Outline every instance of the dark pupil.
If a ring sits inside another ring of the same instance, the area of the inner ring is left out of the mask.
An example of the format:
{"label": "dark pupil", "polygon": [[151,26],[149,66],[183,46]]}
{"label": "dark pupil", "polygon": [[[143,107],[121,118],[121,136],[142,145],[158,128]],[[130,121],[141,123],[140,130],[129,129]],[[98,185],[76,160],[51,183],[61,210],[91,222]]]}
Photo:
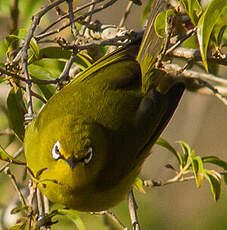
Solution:
{"label": "dark pupil", "polygon": [[60,151],[57,145],[55,147],[55,152],[58,154],[60,154]]}

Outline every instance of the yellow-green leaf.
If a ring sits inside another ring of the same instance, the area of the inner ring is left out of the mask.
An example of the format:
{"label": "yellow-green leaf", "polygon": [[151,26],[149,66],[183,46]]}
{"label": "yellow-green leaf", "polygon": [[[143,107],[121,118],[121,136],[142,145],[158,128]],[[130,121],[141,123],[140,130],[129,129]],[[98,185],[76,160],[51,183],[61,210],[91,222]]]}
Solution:
{"label": "yellow-green leaf", "polygon": [[174,154],[174,155],[177,159],[181,167],[182,165],[183,167],[183,160],[181,154],[174,149],[166,140],[160,137],[159,137],[157,141],[156,140],[156,144],[157,144],[167,149]]}
{"label": "yellow-green leaf", "polygon": [[59,214],[67,216],[70,220],[71,219],[78,229],[79,230],[84,230],[86,229],[84,224],[79,215],[79,212],[75,211],[77,210],[67,209],[59,209],[57,210],[58,214]]}
{"label": "yellow-green leaf", "polygon": [[208,67],[206,57],[207,59],[207,52],[208,46],[212,32],[216,23],[217,23],[219,19],[222,14],[223,9],[226,7],[227,1],[225,0],[212,0],[205,11],[200,18],[198,24],[197,34],[202,60],[204,64],[206,70],[208,71]]}
{"label": "yellow-green leaf", "polygon": [[18,160],[17,160],[9,154],[8,154],[4,148],[0,145],[0,160],[1,160],[12,163],[22,165],[26,165],[26,163],[22,161]]}
{"label": "yellow-green leaf", "polygon": [[10,128],[14,131],[19,140],[23,141],[24,137],[24,115],[26,112],[26,111],[23,99],[22,92],[20,88],[14,89],[13,87],[10,92],[7,99],[8,114],[9,124]]}
{"label": "yellow-green leaf", "polygon": [[210,185],[211,190],[215,201],[216,201],[220,198],[221,188],[221,178],[220,174],[215,171],[205,170],[204,171],[204,175],[208,181]]}
{"label": "yellow-green leaf", "polygon": [[134,184],[135,188],[139,190],[140,192],[145,193],[147,192],[144,190],[143,184],[143,180],[141,178],[137,177],[135,183]]}

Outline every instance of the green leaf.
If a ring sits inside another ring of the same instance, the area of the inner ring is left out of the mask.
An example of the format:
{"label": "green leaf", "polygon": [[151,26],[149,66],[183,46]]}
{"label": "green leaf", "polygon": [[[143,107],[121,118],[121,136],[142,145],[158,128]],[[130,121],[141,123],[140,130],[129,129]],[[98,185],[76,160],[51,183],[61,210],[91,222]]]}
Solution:
{"label": "green leaf", "polygon": [[[28,68],[30,74],[32,78],[32,79],[47,80],[53,80],[54,78],[50,72],[44,68],[44,67],[32,64],[33,65],[29,65]],[[44,96],[47,100],[55,93],[56,89],[54,85],[49,85],[51,84],[46,85],[40,84],[36,84]]]}
{"label": "green leaf", "polygon": [[156,140],[156,144],[157,144],[167,149],[174,154],[174,155],[177,159],[181,167],[183,167],[183,160],[181,154],[174,149],[166,140],[160,137],[159,137],[157,141]]}
{"label": "green leaf", "polygon": [[136,189],[143,193],[146,193],[143,186],[143,180],[141,178],[137,177],[135,182],[134,185]]}
{"label": "green leaf", "polygon": [[201,14],[202,10],[202,9],[198,0],[180,0],[180,1],[184,6],[185,9],[189,16],[191,20],[194,25],[197,25],[199,15]]}
{"label": "green leaf", "polygon": [[[29,62],[29,63],[33,63],[35,61],[48,58],[49,59],[63,59],[68,60],[72,54],[72,51],[70,50],[65,50],[60,47],[45,47],[47,48],[40,49],[39,52],[39,56],[32,56],[32,57]],[[74,63],[78,64],[82,69],[84,69],[90,66],[91,66],[92,60],[89,56],[81,53],[78,53],[74,60]]]}
{"label": "green leaf", "polygon": [[8,154],[4,148],[0,145],[0,160],[1,160],[12,163],[20,165],[26,165],[26,163],[22,161],[18,160],[17,160],[9,154]]}
{"label": "green leaf", "polygon": [[28,210],[29,206],[26,205],[21,207],[16,207],[11,210],[10,214],[15,214],[25,210]]}
{"label": "green leaf", "polygon": [[30,46],[33,52],[33,54],[36,58],[37,60],[39,57],[39,50],[40,50],[38,45],[35,39],[33,37],[30,42]]}
{"label": "green leaf", "polygon": [[203,174],[204,176],[203,169],[204,171],[203,167],[203,163],[202,160],[200,156],[197,156],[193,158],[192,161],[192,166],[193,172],[195,176],[197,188],[199,188],[201,186],[203,179]]}
{"label": "green leaf", "polygon": [[189,167],[191,163],[191,161],[189,157],[189,155],[194,154],[194,150],[193,153],[190,147],[186,142],[182,141],[181,141],[176,142],[181,144],[181,146],[183,153],[183,159],[182,157],[183,161],[183,167],[185,167],[187,165]]}
{"label": "green leaf", "polygon": [[215,201],[216,201],[220,198],[221,188],[221,178],[220,174],[215,171],[205,170],[204,171],[204,175],[208,181],[210,185],[213,196]]}
{"label": "green leaf", "polygon": [[25,230],[26,228],[26,223],[22,223],[20,224],[19,224],[9,227],[8,230]]}
{"label": "green leaf", "polygon": [[198,24],[197,34],[202,60],[204,64],[206,70],[208,71],[208,67],[206,57],[207,59],[207,52],[208,46],[212,32],[216,23],[217,23],[220,18],[227,3],[226,0],[212,0],[205,11],[200,18]]}
{"label": "green leaf", "polygon": [[9,124],[10,128],[14,131],[19,140],[23,141],[24,137],[24,131],[25,133],[24,126],[24,115],[26,112],[26,111],[23,99],[22,92],[20,88],[16,88],[18,89],[11,89],[7,99],[8,114]]}
{"label": "green leaf", "polygon": [[59,214],[67,216],[76,226],[79,230],[84,230],[86,229],[84,224],[79,215],[79,212],[75,211],[77,210],[67,209],[59,209],[57,210],[58,214]]}
{"label": "green leaf", "polygon": [[168,18],[168,17],[175,14],[173,10],[171,9],[169,9],[165,12],[160,12],[157,16],[155,20],[154,26],[156,34],[161,38],[165,38],[168,34],[169,25]]}
{"label": "green leaf", "polygon": [[225,170],[227,170],[227,162],[226,162],[215,156],[204,156],[206,157],[202,157],[203,164],[204,163],[209,163],[217,165],[221,167]]}

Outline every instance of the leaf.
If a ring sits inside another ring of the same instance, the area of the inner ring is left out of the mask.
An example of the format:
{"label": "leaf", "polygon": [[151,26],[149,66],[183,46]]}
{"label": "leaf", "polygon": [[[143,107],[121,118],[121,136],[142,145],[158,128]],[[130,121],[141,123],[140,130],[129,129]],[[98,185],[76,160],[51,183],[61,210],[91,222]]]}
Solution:
{"label": "leaf", "polygon": [[159,137],[157,141],[156,140],[156,144],[157,144],[167,149],[174,154],[174,155],[177,159],[181,167],[183,167],[183,162],[181,154],[174,149],[166,140],[160,137]]}
{"label": "leaf", "polygon": [[192,164],[193,174],[194,172],[197,187],[198,189],[201,185],[203,180],[203,164],[202,160],[200,156],[197,156],[192,159]]}
{"label": "leaf", "polygon": [[26,165],[26,163],[22,161],[18,160],[17,160],[9,154],[8,154],[4,148],[0,145],[0,160],[6,161],[12,163],[20,165]]}
{"label": "leaf", "polygon": [[78,212],[76,210],[68,209],[58,209],[57,212],[59,214],[67,216],[68,218],[72,220],[72,221],[76,226],[79,230],[84,230],[86,229],[84,224],[80,217]]}
{"label": "leaf", "polygon": [[[35,39],[33,37],[30,42],[30,46],[33,52],[34,55],[38,60],[39,56],[39,50],[40,50],[38,45]],[[28,62],[29,64],[29,59]]]}
{"label": "leaf", "polygon": [[[44,68],[44,67],[32,64],[28,68],[30,74],[32,78],[32,79],[49,80],[53,80],[54,78],[51,73]],[[47,100],[54,94],[56,89],[55,86],[51,85],[36,84],[44,96]]]}
{"label": "leaf", "polygon": [[[40,49],[39,52],[39,56],[32,56],[32,57],[29,62],[29,63],[33,63],[35,61],[43,59],[63,59],[68,60],[72,54],[72,51],[68,50],[65,50],[60,47],[45,47],[47,48]],[[89,56],[83,53],[78,53],[75,58],[74,61],[74,63],[78,64],[82,69],[84,69],[90,66],[91,66],[92,60]]]}
{"label": "leaf", "polygon": [[8,230],[25,230],[26,228],[26,223],[22,223],[20,224],[19,224],[9,227]]}
{"label": "leaf", "polygon": [[11,89],[7,99],[8,114],[9,124],[10,128],[14,131],[19,140],[23,141],[24,137],[24,131],[25,133],[24,126],[24,115],[26,112],[26,111],[23,99],[22,92],[20,88],[15,88],[17,89],[12,88],[14,89]]}
{"label": "leaf", "polygon": [[11,210],[10,214],[16,214],[22,211],[27,210],[28,210],[29,206],[26,205],[21,207],[16,207]]}
{"label": "leaf", "polygon": [[200,18],[198,24],[197,34],[202,60],[204,64],[205,69],[208,71],[208,67],[206,57],[207,59],[207,53],[208,45],[210,40],[211,34],[215,25],[218,21],[222,14],[223,9],[225,8],[227,3],[226,0],[212,0],[205,11]]}
{"label": "leaf", "polygon": [[214,171],[206,170],[204,170],[204,175],[208,181],[210,185],[213,196],[215,201],[216,201],[220,198],[221,188],[221,178],[220,174]]}
{"label": "leaf", "polygon": [[168,35],[169,23],[168,17],[175,14],[173,10],[171,9],[169,9],[165,12],[160,12],[157,16],[155,20],[154,26],[156,34],[161,38],[165,38]]}
{"label": "leaf", "polygon": [[204,156],[206,157],[202,157],[203,164],[204,163],[209,163],[217,165],[221,167],[225,170],[227,170],[227,162],[226,162],[215,156]]}
{"label": "leaf", "polygon": [[143,180],[141,178],[137,177],[135,182],[134,185],[136,189],[143,193],[147,193],[146,192],[144,189],[143,184]]}
{"label": "leaf", "polygon": [[202,10],[202,9],[198,0],[180,0],[180,1],[184,6],[185,9],[189,16],[191,20],[194,25],[197,25],[199,15],[201,14]]}

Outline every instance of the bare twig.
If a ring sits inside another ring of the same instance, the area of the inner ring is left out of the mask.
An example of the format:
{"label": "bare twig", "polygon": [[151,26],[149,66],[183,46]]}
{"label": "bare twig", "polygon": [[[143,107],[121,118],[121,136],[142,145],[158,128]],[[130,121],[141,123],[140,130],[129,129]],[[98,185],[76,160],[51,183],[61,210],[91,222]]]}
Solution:
{"label": "bare twig", "polygon": [[196,33],[197,27],[194,28],[188,31],[187,32],[186,34],[173,45],[166,51],[166,55],[170,53],[179,46],[188,38],[192,36]]}
{"label": "bare twig", "polygon": [[[116,2],[118,1],[116,0],[110,0],[110,1],[104,4],[98,8],[94,9],[93,11],[85,13],[84,15],[78,16],[78,17],[74,19],[74,22],[78,21],[80,22],[84,20],[84,19],[90,15],[97,13],[101,11],[106,8],[110,7],[112,5]],[[48,36],[58,33],[63,30],[69,26],[70,26],[70,23],[68,23],[59,28],[48,32],[47,33],[43,33],[35,37],[36,40],[40,40]]]}
{"label": "bare twig", "polygon": [[117,217],[113,212],[109,211],[103,211],[101,212],[96,212],[93,214],[104,215],[105,215],[112,219],[120,228],[124,230],[128,230],[128,229]]}
{"label": "bare twig", "polygon": [[69,17],[70,21],[71,31],[75,39],[76,39],[77,35],[77,31],[74,23],[74,19],[73,6],[73,0],[67,0],[68,6]]}
{"label": "bare twig", "polygon": [[5,167],[4,171],[6,175],[7,175],[9,176],[14,187],[17,193],[19,198],[22,205],[23,206],[27,205],[26,204],[26,202],[21,192],[14,176],[11,172],[9,168],[10,167]]}
{"label": "bare twig", "polygon": [[62,88],[62,83],[63,81],[68,79],[69,77],[69,72],[72,65],[74,61],[78,51],[77,52],[77,48],[76,50],[74,47],[73,52],[70,58],[66,63],[64,69],[61,74],[58,80],[58,87],[59,89]]}
{"label": "bare twig", "polygon": [[128,197],[128,202],[129,212],[130,216],[133,229],[134,230],[140,230],[140,228],[137,215],[137,211],[136,211],[138,207],[136,203],[134,195],[132,190],[130,190]]}
{"label": "bare twig", "polygon": [[210,89],[216,97],[220,100],[226,105],[227,105],[227,98],[225,97],[221,94],[219,92],[216,88],[206,81],[206,80],[210,80],[216,82],[218,81],[220,83],[226,85],[226,80],[224,79],[220,79],[215,76],[211,74],[201,73],[189,70],[181,71],[182,69],[183,68],[176,64],[167,64],[163,65],[163,67],[168,73],[169,71],[178,75],[180,71],[180,75],[187,78],[192,78],[198,80],[200,84],[201,84]]}
{"label": "bare twig", "polygon": [[[174,50],[173,50],[171,54],[175,57],[188,59],[201,60],[202,60],[201,57],[200,51],[195,49],[189,48],[179,47]],[[207,56],[207,60],[210,61],[214,62],[218,64],[225,65],[226,67],[227,63],[227,55],[223,55],[223,57],[218,57],[214,56],[210,53],[208,53]]]}
{"label": "bare twig", "polygon": [[[93,3],[89,8],[88,12],[93,12],[95,8],[96,3],[95,2],[97,1],[93,0],[90,2]],[[90,24],[92,18],[92,14],[91,14],[86,18],[85,18],[84,22],[87,22],[85,23]],[[83,36],[86,30],[87,26],[85,25],[83,25],[80,31],[80,35]]]}
{"label": "bare twig", "polygon": [[30,42],[39,23],[42,16],[46,14],[48,11],[65,1],[66,0],[56,0],[56,1],[52,3],[43,9],[33,17],[33,20],[29,30],[25,39],[24,44],[22,50],[22,55],[21,60],[22,58],[22,70],[25,77],[27,81],[26,83],[27,101],[28,108],[27,115],[25,118],[26,122],[30,122],[33,118],[32,98],[31,91],[31,86],[32,86],[31,82],[31,78],[28,71],[28,51],[30,43]]}
{"label": "bare twig", "polygon": [[181,182],[185,182],[187,181],[194,180],[195,178],[194,176],[182,177],[180,178],[176,176],[177,177],[175,177],[164,182],[160,181],[152,180],[144,180],[143,182],[144,186],[151,188],[153,187],[157,187],[164,186],[170,184]]}
{"label": "bare twig", "polygon": [[[37,37],[34,37],[37,39],[40,35],[44,34],[49,30],[55,25],[60,22],[66,18],[70,17],[69,16],[69,14],[68,14],[66,15],[65,15],[61,17],[55,21],[46,28],[41,32],[39,33]],[[88,3],[87,3],[84,5],[79,7],[75,10],[73,11],[73,15],[74,14],[94,4],[96,4],[104,1],[106,0],[96,0],[96,1]]]}
{"label": "bare twig", "polygon": [[123,16],[120,22],[118,27],[120,28],[120,27],[124,26],[125,23],[127,19],[129,14],[130,14],[131,9],[133,5],[133,2],[131,1],[130,0],[126,8]]}

